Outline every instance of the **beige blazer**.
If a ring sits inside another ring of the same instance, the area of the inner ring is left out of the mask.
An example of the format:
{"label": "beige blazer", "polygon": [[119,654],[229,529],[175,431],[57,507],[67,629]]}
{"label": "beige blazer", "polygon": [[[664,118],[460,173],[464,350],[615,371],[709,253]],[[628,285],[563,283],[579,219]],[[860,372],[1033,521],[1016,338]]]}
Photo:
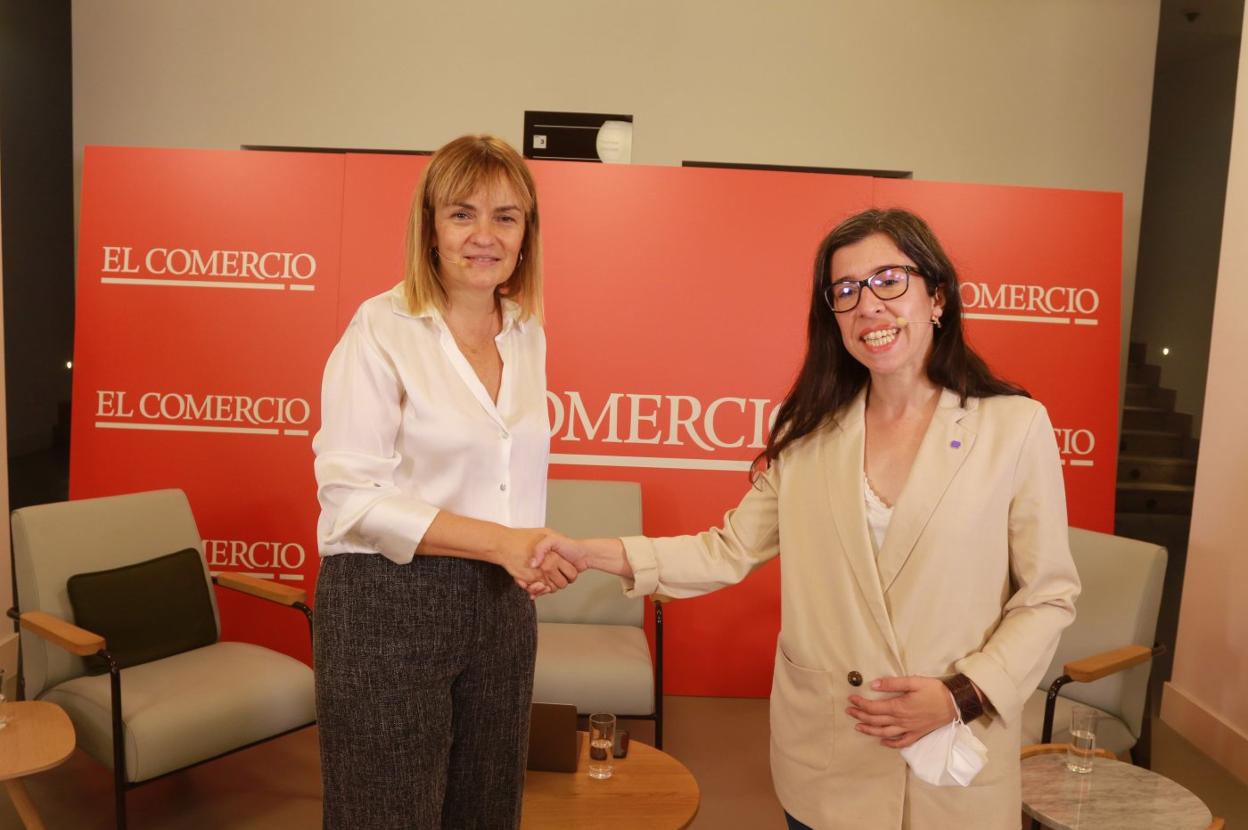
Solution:
{"label": "beige blazer", "polygon": [[[791,446],[725,518],[723,527],[692,536],[623,540],[635,577],[629,593],[692,597],[738,582],[781,550],[782,615],[771,693],[771,763],[776,790],[784,809],[815,829],[930,830],[1018,828],[1020,823],[1019,724],[1023,702],[1037,686],[1073,613],[1080,584],[1069,551],[1062,470],[1051,424],[1043,405],[1024,397],[1004,396],[966,401],[945,390],[898,501],[877,560],[870,540],[864,505],[864,394],[846,408],[835,424]],[[945,676],[961,671],[987,695],[994,711],[970,726],[989,749],[989,763],[969,787],[932,787],[911,776],[900,753],[857,731],[845,711],[851,692],[871,697],[870,680],[887,675]],[[861,673],[863,685],[851,685],[850,672]]]}

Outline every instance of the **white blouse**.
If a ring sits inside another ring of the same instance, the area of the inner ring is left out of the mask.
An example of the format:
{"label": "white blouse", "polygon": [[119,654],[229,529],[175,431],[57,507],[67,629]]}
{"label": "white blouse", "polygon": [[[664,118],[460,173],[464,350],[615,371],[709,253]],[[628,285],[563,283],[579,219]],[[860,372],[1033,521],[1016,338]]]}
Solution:
{"label": "white blouse", "polygon": [[495,339],[504,367],[496,405],[459,349],[440,313],[431,309],[415,315],[408,311],[401,285],[362,304],[328,359],[322,387],[321,427],[313,441],[319,504],[318,545],[322,557],[347,552],[379,553],[400,565],[411,561],[418,545],[440,509],[513,527],[543,527],[550,434],[546,400],[545,335],[535,319],[519,322],[519,307],[504,299],[502,329]]}
{"label": "white blouse", "polygon": [[894,508],[886,503],[874,491],[865,471],[863,475],[866,517],[876,557],[878,558],[888,528],[891,521]]}

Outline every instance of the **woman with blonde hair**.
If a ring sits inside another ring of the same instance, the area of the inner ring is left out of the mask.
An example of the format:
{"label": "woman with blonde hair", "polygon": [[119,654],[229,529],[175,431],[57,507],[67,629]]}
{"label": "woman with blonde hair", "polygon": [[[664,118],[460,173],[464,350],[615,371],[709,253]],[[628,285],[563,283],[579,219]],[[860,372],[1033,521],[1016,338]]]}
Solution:
{"label": "woman with blonde hair", "polygon": [[322,560],[316,595],[315,666],[326,828],[509,828],[519,824],[536,642],[535,609],[518,583],[540,579],[530,563],[544,523],[549,434],[547,413],[538,204],[532,176],[515,150],[494,136],[463,136],[435,152],[413,196],[403,283],[362,303],[328,360],[323,383],[321,428],[313,442],[319,503],[318,542]]}

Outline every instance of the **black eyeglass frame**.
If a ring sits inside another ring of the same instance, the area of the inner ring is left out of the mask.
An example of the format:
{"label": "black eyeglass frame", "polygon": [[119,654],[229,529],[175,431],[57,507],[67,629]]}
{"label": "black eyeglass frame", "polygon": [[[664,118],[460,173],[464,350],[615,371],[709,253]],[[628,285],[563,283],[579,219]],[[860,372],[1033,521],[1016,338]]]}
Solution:
{"label": "black eyeglass frame", "polygon": [[[822,293],[825,303],[834,314],[846,313],[854,310],[861,300],[863,288],[867,288],[881,301],[894,300],[905,294],[908,289],[912,277],[917,275],[922,278],[915,266],[896,264],[882,266],[862,280],[842,279],[829,283],[824,289]],[[902,270],[906,275],[906,281],[905,286],[899,294],[886,298],[880,297],[870,282],[884,272],[898,269]],[[854,304],[848,308],[839,310],[835,308],[830,292],[836,287],[844,284],[852,284],[858,286],[858,291]]]}

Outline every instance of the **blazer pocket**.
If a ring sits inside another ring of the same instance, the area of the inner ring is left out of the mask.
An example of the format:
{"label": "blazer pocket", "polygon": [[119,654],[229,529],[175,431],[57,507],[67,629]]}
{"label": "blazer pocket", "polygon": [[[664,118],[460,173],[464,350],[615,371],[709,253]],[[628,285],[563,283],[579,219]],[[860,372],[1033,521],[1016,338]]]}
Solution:
{"label": "blazer pocket", "polygon": [[778,752],[794,762],[818,770],[827,769],[833,756],[835,723],[831,673],[805,668],[791,662],[778,643],[770,703],[770,726],[772,739]]}

